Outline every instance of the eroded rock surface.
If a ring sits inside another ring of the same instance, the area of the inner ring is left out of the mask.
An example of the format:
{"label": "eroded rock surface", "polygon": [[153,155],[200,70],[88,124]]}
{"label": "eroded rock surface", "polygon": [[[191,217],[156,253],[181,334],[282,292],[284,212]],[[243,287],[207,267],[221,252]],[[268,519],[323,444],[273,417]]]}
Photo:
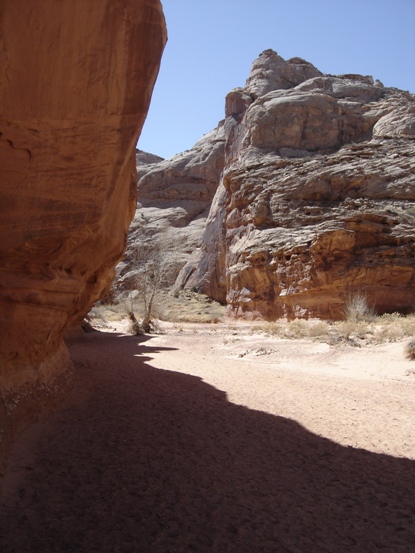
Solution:
{"label": "eroded rock surface", "polygon": [[224,153],[225,137],[223,123],[219,123],[218,127],[203,137],[189,150],[166,160],[162,160],[149,154],[139,153],[137,157],[138,187],[137,209],[131,226],[125,259],[118,265],[119,278],[116,283],[117,290],[134,288],[134,278],[136,274],[136,251],[143,242],[143,228],[149,237],[162,233],[168,238],[169,246],[175,253],[171,255],[172,269],[172,283],[180,270],[194,250],[200,247],[202,237],[210,207],[219,183],[224,164]]}
{"label": "eroded rock surface", "polygon": [[135,210],[136,173],[134,156],[137,139],[146,116],[166,37],[164,18],[159,0],[103,0],[99,2],[32,0],[4,0],[1,7],[0,96],[0,158],[1,170],[0,193],[0,259],[0,433],[3,453],[7,449],[12,436],[32,417],[47,409],[67,390],[70,379],[70,362],[62,338],[65,329],[86,314],[94,302],[111,283],[115,265],[122,255],[126,243],[128,227]]}
{"label": "eroded rock surface", "polygon": [[385,87],[371,77],[356,75],[330,76],[322,74],[310,64],[298,58],[287,61],[268,49],[255,62],[245,87],[231,91],[227,96],[225,121],[226,153],[223,177],[209,214],[200,252],[182,271],[179,285],[193,287],[229,305],[230,313],[237,316],[274,318],[283,317],[302,317],[341,318],[347,299],[355,293],[363,294],[379,313],[391,311],[409,312],[415,310],[415,97],[407,92]]}

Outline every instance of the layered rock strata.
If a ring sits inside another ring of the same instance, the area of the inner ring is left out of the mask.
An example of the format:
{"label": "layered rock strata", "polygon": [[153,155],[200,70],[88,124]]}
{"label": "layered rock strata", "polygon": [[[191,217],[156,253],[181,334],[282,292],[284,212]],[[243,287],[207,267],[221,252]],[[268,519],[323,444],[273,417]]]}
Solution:
{"label": "layered rock strata", "polygon": [[255,62],[245,87],[230,91],[226,100],[225,139],[225,161],[223,175],[210,211],[198,256],[183,269],[178,285],[192,287],[228,305],[230,314],[245,317],[263,317],[268,319],[302,317],[343,318],[345,305],[354,294],[364,295],[368,303],[380,313],[392,311],[409,312],[415,310],[415,97],[407,92],[385,87],[370,77],[357,75],[332,76],[323,74],[306,61],[297,58],[287,61],[268,49]]}
{"label": "layered rock strata", "polygon": [[83,316],[111,283],[115,265],[122,256],[135,206],[136,173],[134,160],[135,146],[146,116],[166,37],[164,18],[159,0],[103,0],[96,2],[81,0],[36,0],[3,0],[0,11],[1,50],[0,55],[0,197],[0,259],[0,436],[2,452],[8,449],[12,436],[32,418],[49,409],[68,388],[70,378],[70,360],[62,339],[65,329]]}
{"label": "layered rock strata", "polygon": [[164,161],[140,151],[137,155],[138,186],[137,191],[137,208],[134,219],[131,225],[125,259],[118,266],[118,277],[115,286],[118,291],[134,288],[134,282],[137,272],[137,252],[146,240],[145,233],[150,238],[162,234],[167,238],[168,246],[166,253],[169,257],[171,265],[170,277],[172,285],[180,270],[186,263],[193,252],[199,248],[211,204],[219,183],[224,164],[224,154],[225,136],[223,123],[219,123],[218,127],[203,137],[189,150]]}

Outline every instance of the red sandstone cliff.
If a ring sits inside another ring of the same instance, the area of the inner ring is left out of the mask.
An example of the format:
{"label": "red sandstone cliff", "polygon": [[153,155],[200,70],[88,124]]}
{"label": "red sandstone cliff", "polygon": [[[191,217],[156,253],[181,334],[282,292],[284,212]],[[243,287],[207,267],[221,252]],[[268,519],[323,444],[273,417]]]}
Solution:
{"label": "red sandstone cliff", "polygon": [[111,282],[115,265],[122,255],[135,208],[135,146],[146,116],[166,39],[165,25],[160,0],[35,0],[3,0],[0,9],[0,234],[0,436],[2,451],[6,450],[12,435],[32,417],[49,408],[66,389],[70,380],[70,362],[62,338],[65,329],[83,316]]}

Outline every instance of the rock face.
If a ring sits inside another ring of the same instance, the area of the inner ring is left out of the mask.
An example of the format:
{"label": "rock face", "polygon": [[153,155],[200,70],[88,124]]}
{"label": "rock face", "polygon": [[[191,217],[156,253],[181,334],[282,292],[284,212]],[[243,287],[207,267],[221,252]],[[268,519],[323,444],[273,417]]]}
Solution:
{"label": "rock face", "polygon": [[207,216],[220,179],[224,163],[224,151],[225,137],[223,123],[206,135],[194,145],[192,149],[165,160],[141,152],[137,156],[138,188],[137,209],[131,226],[125,259],[117,267],[119,275],[115,286],[119,290],[131,288],[136,273],[134,257],[143,239],[143,227],[148,235],[165,233],[174,252],[171,256],[173,281],[180,269],[188,260],[193,251],[200,247]]}
{"label": "rock face", "polygon": [[67,389],[70,378],[70,362],[62,338],[65,329],[86,314],[94,302],[111,283],[115,265],[122,255],[135,205],[135,146],[146,115],[166,38],[164,18],[159,0],[101,0],[97,2],[62,0],[55,2],[48,0],[3,0],[0,11],[1,50],[0,55],[0,162],[1,166],[0,271],[0,436],[2,452],[6,451],[12,436],[32,418],[50,407]]}
{"label": "rock face", "polygon": [[357,75],[328,76],[321,73],[310,64],[298,58],[287,61],[268,49],[255,62],[245,87],[231,91],[226,100],[225,139],[225,162],[222,179],[211,207],[199,254],[182,271],[179,285],[192,287],[228,304],[230,315],[267,318],[298,317],[342,318],[346,301],[356,293],[365,295],[379,313],[392,311],[409,312],[415,310],[415,97],[407,92],[388,88],[368,77]]}

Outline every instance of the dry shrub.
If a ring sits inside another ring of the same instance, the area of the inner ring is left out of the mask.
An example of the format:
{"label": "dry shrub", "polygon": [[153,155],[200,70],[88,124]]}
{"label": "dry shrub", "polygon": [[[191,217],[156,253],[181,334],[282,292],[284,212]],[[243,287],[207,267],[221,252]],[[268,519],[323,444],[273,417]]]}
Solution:
{"label": "dry shrub", "polygon": [[285,336],[290,339],[299,339],[308,337],[309,333],[309,325],[307,320],[301,319],[296,319],[289,323],[287,327],[285,332]]}
{"label": "dry shrub", "polygon": [[296,319],[290,322],[283,320],[279,320],[268,324],[264,329],[267,334],[281,338],[286,338],[294,340],[296,339],[326,337],[329,335],[330,325],[326,321],[316,320]]}
{"label": "dry shrub", "polygon": [[404,316],[398,313],[386,314],[375,317],[372,310],[366,308],[367,302],[359,300],[354,303],[354,311],[350,311],[350,318],[342,321],[327,321],[316,319],[297,319],[291,322],[281,319],[265,324],[261,330],[267,335],[282,339],[290,339],[294,340],[308,338],[326,342],[333,345],[346,342],[350,345],[359,347],[367,345],[402,341],[406,338],[415,336],[415,314]]}
{"label": "dry shrub", "polygon": [[177,291],[171,294],[165,293],[162,297],[163,312],[158,316],[161,320],[173,322],[208,323],[217,323],[222,321],[225,315],[226,307],[202,294],[198,294],[189,290]]}
{"label": "dry shrub", "polygon": [[272,322],[271,322],[266,325],[263,329],[265,333],[271,336],[273,336],[281,338],[285,337],[285,331],[288,323],[284,320],[280,320]]}
{"label": "dry shrub", "polygon": [[383,314],[380,318],[382,322],[387,324],[390,323],[396,323],[397,321],[401,321],[404,317],[399,313],[396,312],[392,313],[387,313]]}
{"label": "dry shrub", "polygon": [[319,320],[309,320],[308,333],[309,337],[314,338],[327,338],[330,334],[331,325],[327,321]]}
{"label": "dry shrub", "polygon": [[402,340],[415,334],[415,315],[402,316],[400,313],[393,313],[391,314],[385,314],[376,319],[376,326],[374,334],[375,338],[375,342],[379,343],[388,342],[396,342]]}
{"label": "dry shrub", "polygon": [[217,323],[221,322],[222,318],[217,316],[213,313],[204,313],[199,311],[195,311],[191,309],[178,309],[176,310],[166,311],[160,319],[168,322],[181,323],[195,323],[206,324]]}
{"label": "dry shrub", "polygon": [[345,321],[342,321],[334,325],[335,332],[339,337],[347,340],[352,341],[357,339],[362,340],[366,339],[372,332],[370,325],[365,321],[361,321],[349,319]]}
{"label": "dry shrub", "polygon": [[407,356],[410,360],[414,360],[415,358],[415,340],[412,340],[407,344],[406,349]]}
{"label": "dry shrub", "polygon": [[133,335],[137,335],[141,334],[141,332],[140,325],[135,316],[134,312],[131,309],[128,313],[128,314],[130,321],[130,331]]}
{"label": "dry shrub", "polygon": [[402,318],[406,336],[414,336],[415,334],[415,314],[411,314],[406,316]]}
{"label": "dry shrub", "polygon": [[367,298],[363,293],[354,293],[349,296],[348,300],[345,305],[344,310],[345,317],[347,321],[365,321],[369,322],[376,318],[376,313],[374,307],[369,306]]}
{"label": "dry shrub", "polygon": [[105,304],[102,302],[97,302],[92,308],[89,313],[89,317],[92,324],[97,321],[102,323],[103,325],[107,325],[109,323],[117,321],[121,321],[128,317],[128,310],[124,303],[112,304]]}
{"label": "dry shrub", "polygon": [[[153,329],[149,331],[158,333],[159,321],[163,321],[175,323],[187,322],[190,323],[218,323],[222,321],[225,315],[226,307],[211,299],[204,295],[186,291],[178,291],[171,293],[167,290],[160,290],[157,294],[157,303],[152,302],[151,310],[152,316],[149,323]],[[136,317],[140,322],[141,331],[145,331],[146,313],[147,313],[144,301],[141,295],[133,291],[124,297],[124,318],[128,318],[128,312],[133,311]]]}

